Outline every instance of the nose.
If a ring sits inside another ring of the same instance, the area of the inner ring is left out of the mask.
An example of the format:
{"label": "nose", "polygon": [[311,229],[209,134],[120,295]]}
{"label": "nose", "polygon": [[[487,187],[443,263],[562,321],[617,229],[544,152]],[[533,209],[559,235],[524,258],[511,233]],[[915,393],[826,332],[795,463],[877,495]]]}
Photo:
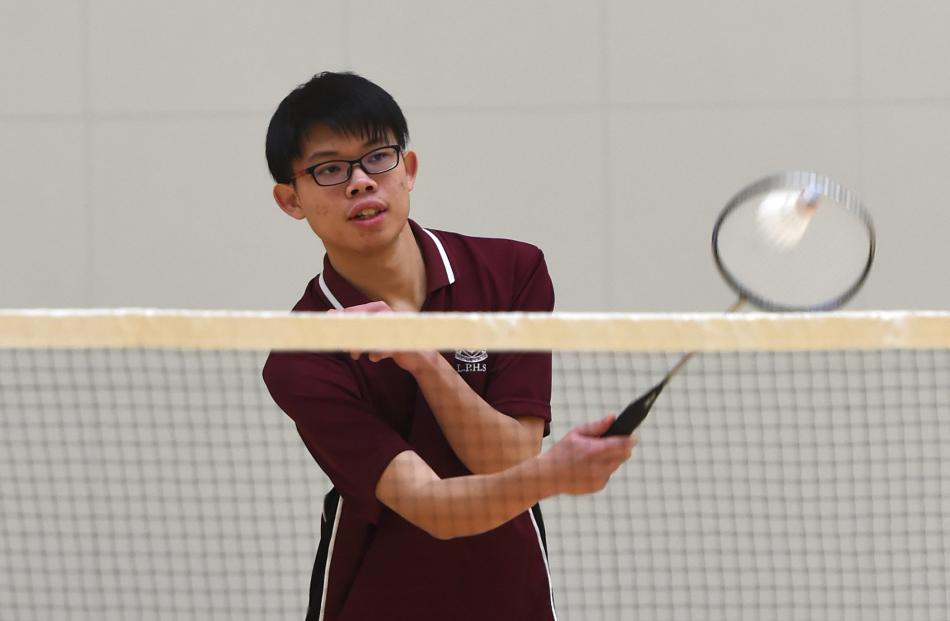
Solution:
{"label": "nose", "polygon": [[354,164],[350,178],[347,184],[346,192],[349,197],[355,197],[361,193],[370,193],[375,191],[378,187],[376,182],[373,177],[367,174],[359,164]]}

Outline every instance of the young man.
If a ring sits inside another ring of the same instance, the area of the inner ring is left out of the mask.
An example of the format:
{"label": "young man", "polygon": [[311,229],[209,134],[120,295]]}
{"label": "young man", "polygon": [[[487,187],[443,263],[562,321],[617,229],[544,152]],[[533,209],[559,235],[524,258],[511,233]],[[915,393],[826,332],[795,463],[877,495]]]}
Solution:
{"label": "young man", "polygon": [[[635,438],[599,438],[612,418],[576,428],[545,453],[539,451],[550,420],[551,355],[459,351],[455,352],[271,353],[262,375],[275,401],[294,421],[305,444],[334,487],[326,497],[307,617],[308,621],[508,619],[550,621],[555,617],[538,500],[560,493],[587,493],[602,489],[611,473],[630,456]],[[553,291],[541,251],[528,244],[427,230],[409,219],[409,198],[418,170],[417,154],[407,149],[408,129],[402,113],[388,92],[354,74],[322,73],[289,94],[275,112],[267,134],[267,156],[277,204],[294,219],[306,220],[327,249],[322,272],[309,283],[294,311],[552,311]]]}

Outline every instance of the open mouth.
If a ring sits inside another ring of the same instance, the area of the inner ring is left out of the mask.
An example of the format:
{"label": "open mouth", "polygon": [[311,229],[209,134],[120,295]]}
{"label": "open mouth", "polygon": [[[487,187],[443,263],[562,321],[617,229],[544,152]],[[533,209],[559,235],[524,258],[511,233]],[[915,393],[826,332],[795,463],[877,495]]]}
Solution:
{"label": "open mouth", "polygon": [[369,208],[363,209],[358,212],[351,217],[352,220],[363,221],[370,220],[378,216],[386,211],[385,209],[373,207],[374,208]]}

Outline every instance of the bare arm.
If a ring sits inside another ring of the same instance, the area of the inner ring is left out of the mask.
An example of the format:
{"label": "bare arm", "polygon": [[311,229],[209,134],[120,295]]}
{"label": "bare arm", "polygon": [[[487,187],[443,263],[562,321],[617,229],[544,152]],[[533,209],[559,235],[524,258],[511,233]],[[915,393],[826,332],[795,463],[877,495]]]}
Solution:
{"label": "bare arm", "polygon": [[545,421],[536,417],[511,417],[494,409],[473,390],[442,356],[433,352],[432,354],[415,354],[414,366],[408,363],[403,354],[394,354],[397,364],[407,364],[448,441],[462,462],[475,474],[488,474],[502,471],[540,453]]}
{"label": "bare arm", "polygon": [[385,469],[377,484],[376,495],[379,500],[407,520],[437,538],[444,539],[479,534],[497,527],[524,512],[543,498],[559,494],[583,494],[598,491],[605,486],[610,475],[629,457],[636,442],[636,436],[603,438],[598,436],[612,423],[613,416],[600,421],[575,428],[547,451],[501,472],[489,474],[440,479],[416,453],[408,450],[396,456]]}
{"label": "bare arm", "polygon": [[[374,363],[389,357],[402,368],[413,375],[443,432],[456,454],[469,470],[477,475],[499,472],[540,453],[545,421],[536,417],[512,417],[498,411],[486,402],[471,388],[442,356],[436,352],[372,352],[367,355]],[[391,312],[390,308],[383,300],[347,308],[345,312]],[[363,352],[351,352],[351,357],[358,359]]]}

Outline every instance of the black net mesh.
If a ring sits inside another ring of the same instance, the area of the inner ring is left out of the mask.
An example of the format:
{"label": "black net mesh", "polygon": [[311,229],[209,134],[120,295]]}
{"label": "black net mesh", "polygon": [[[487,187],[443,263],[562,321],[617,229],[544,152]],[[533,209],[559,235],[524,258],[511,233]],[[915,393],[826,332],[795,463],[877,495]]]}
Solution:
{"label": "black net mesh", "polygon": [[[559,619],[950,619],[950,525],[950,352],[943,350],[872,350],[858,351],[713,353],[700,355],[667,388],[642,427],[634,456],[598,495],[554,498],[542,502]],[[12,619],[302,619],[319,531],[321,500],[329,485],[301,442],[292,423],[272,402],[259,377],[266,353],[155,350],[0,350],[0,617]],[[677,357],[661,353],[555,353],[552,438],[559,438],[572,426],[617,410],[662,377]]]}

